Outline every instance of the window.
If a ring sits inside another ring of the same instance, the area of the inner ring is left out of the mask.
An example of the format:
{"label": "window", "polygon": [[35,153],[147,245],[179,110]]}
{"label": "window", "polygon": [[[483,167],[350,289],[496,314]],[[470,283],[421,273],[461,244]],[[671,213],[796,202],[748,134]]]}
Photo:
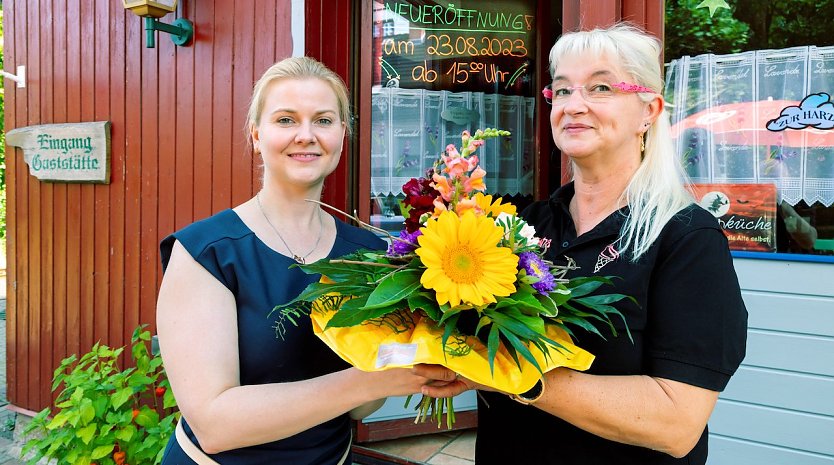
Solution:
{"label": "window", "polygon": [[[666,96],[672,120],[678,155],[691,179],[706,190],[702,200],[706,203],[716,201],[715,192],[724,191],[730,210],[722,209],[720,218],[735,249],[822,255],[834,255],[834,102],[834,40],[824,26],[834,21],[834,2],[778,1],[760,3],[743,0],[730,1],[731,9],[718,9],[712,18],[706,8],[695,8],[698,2],[685,0],[666,2]],[[754,224],[763,217],[760,227],[739,236],[762,239],[761,248],[751,247],[749,241],[734,242],[728,224]],[[743,188],[744,184],[773,185],[774,189]],[[716,184],[726,184],[726,189],[717,189]]]}
{"label": "window", "polygon": [[535,122],[537,106],[542,103],[537,92],[536,7],[536,1],[501,0],[488,2],[463,0],[446,5],[418,0],[374,0],[373,5],[371,133],[371,224],[393,232],[400,231],[403,220],[398,201],[404,197],[401,188],[409,179],[423,176],[449,143],[459,146],[462,131],[493,127],[511,131],[511,137],[488,140],[478,151],[481,164],[487,172],[487,193],[511,197],[514,202],[533,200],[536,145]]}

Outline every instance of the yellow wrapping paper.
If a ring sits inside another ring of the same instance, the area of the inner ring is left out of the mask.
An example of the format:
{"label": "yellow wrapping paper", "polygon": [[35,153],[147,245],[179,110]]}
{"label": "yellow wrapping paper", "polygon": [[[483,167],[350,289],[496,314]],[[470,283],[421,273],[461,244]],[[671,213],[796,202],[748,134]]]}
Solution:
{"label": "yellow wrapping paper", "polygon": [[[377,371],[397,367],[407,367],[419,363],[440,364],[473,381],[508,393],[519,394],[530,390],[541,377],[537,369],[519,354],[521,370],[503,346],[497,352],[494,365],[494,376],[490,371],[487,347],[474,337],[468,337],[465,342],[472,348],[464,355],[444,354],[442,343],[443,330],[433,326],[433,321],[427,318],[419,319],[413,329],[397,333],[384,325],[365,324],[349,327],[335,327],[323,330],[336,311],[324,311],[319,307],[310,314],[315,334],[343,359],[363,371]],[[530,349],[544,373],[560,366],[582,371],[589,368],[594,358],[592,354],[574,345],[565,331],[549,326],[547,336],[563,345],[567,350],[551,349],[547,358],[534,345]],[[451,337],[447,342],[447,353],[453,342]]]}

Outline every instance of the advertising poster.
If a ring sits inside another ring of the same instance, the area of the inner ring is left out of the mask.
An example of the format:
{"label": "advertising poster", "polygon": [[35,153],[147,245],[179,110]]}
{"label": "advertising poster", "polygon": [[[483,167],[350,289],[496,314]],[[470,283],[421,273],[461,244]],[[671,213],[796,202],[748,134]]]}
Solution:
{"label": "advertising poster", "polygon": [[776,252],[776,186],[772,184],[692,184],[693,192],[697,203],[716,217],[729,241],[730,249],[735,250],[770,252]]}

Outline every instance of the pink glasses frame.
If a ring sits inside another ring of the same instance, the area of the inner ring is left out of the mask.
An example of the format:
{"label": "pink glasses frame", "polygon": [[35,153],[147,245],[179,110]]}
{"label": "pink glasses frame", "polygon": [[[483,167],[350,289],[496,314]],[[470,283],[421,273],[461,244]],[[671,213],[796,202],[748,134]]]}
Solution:
{"label": "pink glasses frame", "polygon": [[[641,85],[621,81],[620,83],[611,84],[611,86],[625,93],[657,93],[653,90]],[[547,85],[541,92],[545,99],[552,101],[553,93],[551,85]],[[566,88],[573,90],[585,86],[572,86]]]}

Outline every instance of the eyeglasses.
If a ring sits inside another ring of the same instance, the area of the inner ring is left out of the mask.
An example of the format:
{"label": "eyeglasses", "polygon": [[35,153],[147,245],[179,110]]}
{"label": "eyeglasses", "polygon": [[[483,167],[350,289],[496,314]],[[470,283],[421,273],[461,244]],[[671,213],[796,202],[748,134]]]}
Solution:
{"label": "eyeglasses", "polygon": [[552,85],[548,85],[541,91],[544,97],[546,102],[554,106],[561,106],[566,104],[568,100],[575,90],[579,90],[581,95],[586,102],[595,103],[606,103],[618,93],[657,93],[651,89],[640,85],[623,82],[613,84],[599,83],[590,85],[566,86],[560,86],[554,89]]}

